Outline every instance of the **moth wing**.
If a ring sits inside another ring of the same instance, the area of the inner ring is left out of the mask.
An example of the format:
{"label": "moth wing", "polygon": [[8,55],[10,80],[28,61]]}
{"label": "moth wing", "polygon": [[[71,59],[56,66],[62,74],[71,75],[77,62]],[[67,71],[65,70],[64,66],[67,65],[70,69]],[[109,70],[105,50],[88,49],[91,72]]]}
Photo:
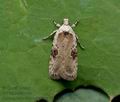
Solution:
{"label": "moth wing", "polygon": [[68,80],[75,80],[77,76],[77,49],[76,48],[71,51],[71,56],[68,56],[65,67],[64,68],[63,70],[62,68],[60,75],[63,79]]}
{"label": "moth wing", "polygon": [[62,79],[60,78],[67,80],[72,80],[76,79],[77,75],[77,51],[76,46],[77,46],[76,42],[76,38],[72,35],[74,34],[70,34],[69,32],[63,32],[59,34],[57,38],[58,39],[55,39],[53,40],[57,40],[56,43],[53,44],[52,51],[50,58],[49,73],[51,78],[54,79]]}

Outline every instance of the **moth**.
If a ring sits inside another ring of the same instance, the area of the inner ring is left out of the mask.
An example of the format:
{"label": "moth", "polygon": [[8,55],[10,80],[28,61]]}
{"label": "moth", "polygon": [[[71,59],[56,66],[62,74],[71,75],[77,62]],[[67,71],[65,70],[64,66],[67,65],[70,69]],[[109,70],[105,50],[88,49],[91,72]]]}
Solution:
{"label": "moth", "polygon": [[78,70],[77,66],[78,64],[77,51],[77,43],[79,44],[82,49],[83,49],[85,48],[81,45],[79,39],[78,41],[78,37],[75,33],[72,28],[77,27],[75,26],[79,23],[78,22],[77,20],[74,24],[70,25],[69,22],[69,20],[68,19],[64,19],[62,25],[59,24],[54,21],[54,23],[58,29],[54,31],[48,36],[43,38],[43,40],[47,39],[53,35],[54,35],[54,37],[52,49],[50,57],[49,68],[49,76],[53,79],[57,79],[55,80],[62,79],[70,81],[75,80],[77,76],[77,68]]}

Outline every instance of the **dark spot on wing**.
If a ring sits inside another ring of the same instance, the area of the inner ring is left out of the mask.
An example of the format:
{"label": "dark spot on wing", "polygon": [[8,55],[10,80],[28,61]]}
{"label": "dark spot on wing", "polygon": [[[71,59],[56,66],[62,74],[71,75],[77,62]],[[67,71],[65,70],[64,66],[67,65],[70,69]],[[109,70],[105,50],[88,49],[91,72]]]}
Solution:
{"label": "dark spot on wing", "polygon": [[51,55],[55,58],[58,53],[58,50],[56,49],[52,49]]}
{"label": "dark spot on wing", "polygon": [[77,52],[75,48],[73,51],[72,49],[71,55],[73,58],[74,60],[77,56]]}

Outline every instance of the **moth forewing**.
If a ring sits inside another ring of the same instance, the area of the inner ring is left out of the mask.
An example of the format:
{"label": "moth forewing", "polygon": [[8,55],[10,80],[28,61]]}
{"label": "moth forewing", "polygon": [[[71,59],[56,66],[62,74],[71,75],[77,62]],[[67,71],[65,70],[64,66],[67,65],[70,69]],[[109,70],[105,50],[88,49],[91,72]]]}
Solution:
{"label": "moth forewing", "polygon": [[77,43],[74,31],[72,29],[69,25],[65,25],[63,24],[57,31],[54,37],[52,51],[50,52],[52,52],[50,57],[49,70],[50,77],[53,79],[59,79],[72,80],[76,79],[77,75],[77,47],[76,49]]}
{"label": "moth forewing", "polygon": [[[54,24],[58,27],[60,28],[56,30],[51,33],[50,36],[54,34],[55,34],[54,37],[53,44],[50,57],[49,68],[49,74],[52,79],[62,79],[71,81],[76,79],[77,75],[77,64],[78,66],[77,59],[77,41],[80,45],[80,41],[79,43],[78,38],[74,32],[72,28],[73,27],[75,27],[78,22],[77,22],[71,26],[69,24],[68,19],[64,19],[62,27],[59,23],[58,25],[55,21]],[[82,48],[84,48],[81,45],[79,46]],[[45,39],[49,37],[49,36],[45,38]]]}

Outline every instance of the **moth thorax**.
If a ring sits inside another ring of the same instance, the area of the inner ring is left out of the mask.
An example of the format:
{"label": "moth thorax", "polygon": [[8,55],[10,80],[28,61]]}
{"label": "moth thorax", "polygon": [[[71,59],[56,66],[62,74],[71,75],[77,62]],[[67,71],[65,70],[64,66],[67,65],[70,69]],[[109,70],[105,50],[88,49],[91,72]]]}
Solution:
{"label": "moth thorax", "polygon": [[64,19],[63,22],[64,25],[68,25],[69,24],[69,20],[68,19]]}

